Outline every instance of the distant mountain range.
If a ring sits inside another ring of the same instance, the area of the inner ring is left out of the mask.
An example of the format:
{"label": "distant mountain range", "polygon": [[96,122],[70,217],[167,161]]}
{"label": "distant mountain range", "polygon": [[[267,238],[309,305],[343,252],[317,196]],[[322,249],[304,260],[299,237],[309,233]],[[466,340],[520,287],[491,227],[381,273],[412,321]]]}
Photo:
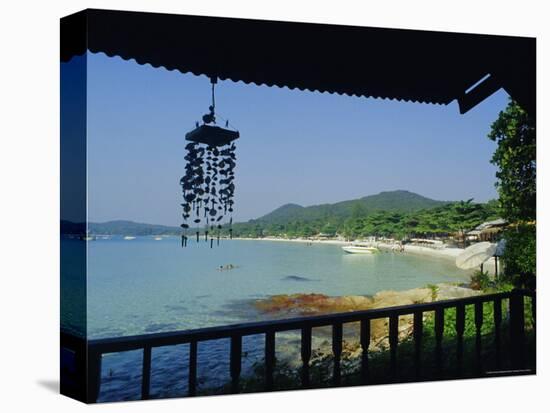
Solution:
{"label": "distant mountain range", "polygon": [[[332,204],[324,204],[304,207],[296,204],[286,204],[263,216],[235,226],[254,224],[285,225],[291,222],[309,222],[322,220],[341,221],[354,216],[365,216],[377,211],[398,212],[404,213],[433,208],[447,204],[450,201],[438,201],[404,190],[396,190],[363,197],[358,199],[343,201]],[[115,220],[102,223],[89,222],[88,227],[90,233],[100,235],[132,235],[136,236],[181,234],[181,229],[177,227],[134,222],[127,220]],[[75,223],[68,221],[61,221],[61,232],[65,234],[83,234],[85,230],[85,225],[81,223]]]}
{"label": "distant mountain range", "polygon": [[101,223],[89,222],[89,229],[92,234],[105,235],[132,235],[136,236],[151,235],[160,235],[181,234],[181,228],[179,227],[168,226],[135,222],[126,220],[117,220]]}
{"label": "distant mountain range", "polygon": [[257,222],[275,224],[285,224],[291,221],[311,221],[328,218],[335,218],[339,220],[348,218],[354,215],[365,215],[377,211],[400,212],[409,212],[436,207],[450,203],[447,201],[442,201],[434,200],[406,190],[395,190],[367,196],[358,199],[343,201],[332,204],[323,204],[305,207],[295,204],[286,204],[263,216],[250,222]]}
{"label": "distant mountain range", "polygon": [[[126,220],[114,220],[109,222],[99,223],[92,222],[88,223],[88,228],[90,233],[96,235],[131,235],[136,236],[159,235],[167,235],[180,234],[182,230],[178,227],[142,223]],[[61,220],[61,234],[85,234],[85,224]]]}

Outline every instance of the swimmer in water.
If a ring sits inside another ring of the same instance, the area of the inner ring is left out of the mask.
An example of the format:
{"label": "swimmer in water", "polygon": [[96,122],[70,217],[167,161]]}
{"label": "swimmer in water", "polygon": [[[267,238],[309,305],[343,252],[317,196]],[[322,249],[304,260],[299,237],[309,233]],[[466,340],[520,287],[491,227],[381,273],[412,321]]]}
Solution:
{"label": "swimmer in water", "polygon": [[232,264],[228,264],[226,265],[219,265],[221,266],[217,269],[220,271],[229,270],[237,268],[237,266]]}

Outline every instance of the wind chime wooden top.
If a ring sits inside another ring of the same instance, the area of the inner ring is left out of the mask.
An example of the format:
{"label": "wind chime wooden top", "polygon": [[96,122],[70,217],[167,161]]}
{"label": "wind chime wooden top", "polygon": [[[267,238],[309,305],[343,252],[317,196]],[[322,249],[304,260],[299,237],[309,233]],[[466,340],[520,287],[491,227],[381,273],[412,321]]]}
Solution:
{"label": "wind chime wooden top", "polygon": [[196,128],[186,134],[186,140],[191,142],[186,145],[187,154],[184,158],[187,162],[185,169],[185,174],[180,181],[182,188],[184,201],[181,205],[183,209],[183,221],[182,247],[187,245],[187,231],[191,229],[189,223],[191,219],[196,226],[196,240],[199,241],[201,226],[204,232],[204,238],[208,243],[208,236],[210,232],[210,247],[214,246],[212,235],[215,231],[218,245],[224,217],[229,214],[229,235],[232,239],[232,219],[234,191],[235,187],[233,182],[236,157],[234,141],[239,138],[239,131],[228,129],[229,124],[226,120],[226,129],[216,125],[215,102],[214,88],[217,80],[212,78],[212,103],[207,114],[202,116],[203,124],[196,123]]}
{"label": "wind chime wooden top", "polygon": [[224,146],[239,138],[239,133],[240,132],[222,128],[218,126],[214,126],[203,124],[186,134],[186,140],[198,143],[202,143],[208,146],[215,147]]}

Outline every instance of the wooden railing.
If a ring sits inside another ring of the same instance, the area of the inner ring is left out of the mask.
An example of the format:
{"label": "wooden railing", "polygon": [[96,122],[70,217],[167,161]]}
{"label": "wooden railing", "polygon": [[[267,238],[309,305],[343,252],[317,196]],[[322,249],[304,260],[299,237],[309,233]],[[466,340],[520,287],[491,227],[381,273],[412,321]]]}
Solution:
{"label": "wooden railing", "polygon": [[[148,399],[150,395],[151,357],[152,348],[189,343],[189,360],[188,391],[190,396],[195,396],[197,388],[197,346],[199,342],[226,338],[230,339],[230,362],[231,392],[238,393],[240,386],[242,340],[244,336],[265,334],[265,391],[273,390],[275,359],[275,337],[278,332],[301,330],[301,385],[305,388],[310,387],[310,370],[312,327],[332,326],[332,351],[334,359],[332,377],[333,385],[338,386],[341,382],[342,333],[344,323],[360,322],[360,345],[362,349],[361,366],[361,378],[364,383],[369,383],[369,353],[371,320],[389,319],[388,333],[390,360],[389,375],[396,379],[398,369],[397,358],[399,339],[399,316],[413,315],[414,367],[418,376],[421,368],[421,355],[425,312],[434,312],[435,347],[434,351],[436,368],[441,369],[443,362],[442,346],[444,329],[445,309],[456,308],[456,361],[459,372],[462,366],[466,306],[473,305],[476,331],[475,356],[477,369],[481,374],[483,303],[491,303],[494,307],[494,348],[497,360],[500,360],[501,346],[502,306],[503,300],[508,300],[508,323],[511,363],[512,368],[519,369],[524,365],[525,328],[524,313],[524,296],[532,297],[531,309],[534,320],[535,314],[535,293],[522,290],[475,296],[465,298],[402,306],[326,315],[232,325],[183,331],[91,340],[87,342],[87,357],[77,356],[75,360],[80,361],[80,371],[87,371],[86,382],[81,384],[83,388],[81,398],[88,402],[95,402],[99,395],[101,376],[101,362],[103,354],[136,350],[143,350],[142,368],[141,399]],[[86,351],[86,341],[62,334],[62,346],[80,354]]]}

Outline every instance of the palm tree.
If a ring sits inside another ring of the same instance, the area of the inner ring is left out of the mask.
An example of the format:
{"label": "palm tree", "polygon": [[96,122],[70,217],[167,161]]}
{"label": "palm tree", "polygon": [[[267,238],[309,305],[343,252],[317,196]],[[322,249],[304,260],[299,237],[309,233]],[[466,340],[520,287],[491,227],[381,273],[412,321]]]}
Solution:
{"label": "palm tree", "polygon": [[458,233],[462,241],[462,246],[465,247],[466,239],[466,232],[472,229],[483,220],[483,206],[480,204],[473,203],[473,198],[466,201],[460,201],[455,203],[452,208],[455,213],[453,215],[453,219],[451,223],[451,228]]}

